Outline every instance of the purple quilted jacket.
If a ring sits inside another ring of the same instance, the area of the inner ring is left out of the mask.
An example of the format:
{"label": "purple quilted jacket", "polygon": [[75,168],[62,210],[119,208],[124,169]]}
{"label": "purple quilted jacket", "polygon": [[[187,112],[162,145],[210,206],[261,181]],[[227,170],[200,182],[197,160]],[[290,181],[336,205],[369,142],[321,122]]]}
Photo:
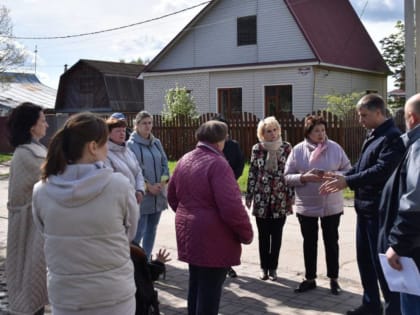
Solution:
{"label": "purple quilted jacket", "polygon": [[250,244],[253,238],[253,232],[249,217],[242,202],[240,191],[232,170],[221,152],[210,144],[199,142],[194,150],[184,155],[178,162],[168,186],[168,201],[171,207],[176,213],[176,232],[179,260],[198,266],[211,267],[228,267],[240,264],[241,244]]}

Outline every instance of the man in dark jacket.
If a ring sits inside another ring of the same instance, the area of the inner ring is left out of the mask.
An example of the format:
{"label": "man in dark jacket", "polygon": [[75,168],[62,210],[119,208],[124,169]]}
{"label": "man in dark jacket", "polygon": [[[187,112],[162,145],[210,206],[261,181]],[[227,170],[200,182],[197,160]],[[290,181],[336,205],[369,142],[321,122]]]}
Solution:
{"label": "man in dark jacket", "polygon": [[400,137],[401,133],[392,120],[386,117],[386,108],[383,98],[377,94],[369,94],[362,97],[356,106],[361,124],[370,131],[362,147],[361,155],[355,165],[344,176],[336,175],[334,180],[328,181],[320,187],[321,194],[340,190],[348,187],[355,191],[355,209],[357,213],[356,242],[357,262],[364,292],[361,306],[346,313],[349,315],[382,315],[382,310],[378,280],[385,300],[385,313],[391,315],[400,315],[399,294],[390,291],[383,275],[378,256],[379,210],[379,204],[383,187],[403,156],[405,148]]}
{"label": "man in dark jacket", "polygon": [[[419,174],[420,164],[420,94],[416,94],[409,99],[405,106],[405,117],[407,129],[407,133],[402,136],[403,141],[407,149],[405,157],[385,185],[380,206],[380,217],[383,222],[380,234],[380,252],[385,253],[389,263],[392,268],[399,270],[403,268],[399,260],[400,256],[407,256],[413,258],[418,268],[420,268],[420,178]],[[420,314],[420,296],[405,293],[401,293],[401,309],[403,315],[416,315]]]}
{"label": "man in dark jacket", "polygon": [[[228,140],[227,138],[225,144],[223,152],[228,162],[234,173],[236,181],[242,175],[245,163],[244,155],[242,151],[238,142],[230,138],[230,134],[228,134]],[[233,278],[237,277],[237,274],[233,268],[229,268],[227,275]],[[227,120],[220,116],[219,116],[214,119],[225,123],[229,129],[229,124]]]}

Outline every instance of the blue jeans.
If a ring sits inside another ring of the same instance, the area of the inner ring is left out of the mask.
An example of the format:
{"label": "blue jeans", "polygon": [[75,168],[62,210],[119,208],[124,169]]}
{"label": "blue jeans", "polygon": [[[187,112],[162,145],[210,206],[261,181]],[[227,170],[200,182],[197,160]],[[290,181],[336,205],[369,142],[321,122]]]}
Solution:
{"label": "blue jeans", "polygon": [[378,244],[379,220],[377,217],[367,218],[361,215],[357,215],[356,240],[357,261],[363,289],[363,304],[372,310],[379,310],[381,307],[381,302],[378,281],[385,301],[385,314],[398,315],[400,314],[400,298],[399,293],[390,291],[384,277],[382,269],[380,265],[378,253]]}
{"label": "blue jeans", "polygon": [[224,268],[202,267],[189,264],[189,279],[188,302],[188,315],[217,315],[218,313],[221,295],[224,281],[225,281],[228,268]]}
{"label": "blue jeans", "polygon": [[135,237],[133,241],[138,244],[143,248],[146,253],[147,257],[150,259],[152,252],[155,240],[157,228],[161,215],[161,211],[151,214],[145,214],[140,216],[138,223],[137,231]]}
{"label": "blue jeans", "polygon": [[413,295],[405,293],[401,293],[400,295],[401,301],[401,307],[402,315],[420,315],[420,296]]}

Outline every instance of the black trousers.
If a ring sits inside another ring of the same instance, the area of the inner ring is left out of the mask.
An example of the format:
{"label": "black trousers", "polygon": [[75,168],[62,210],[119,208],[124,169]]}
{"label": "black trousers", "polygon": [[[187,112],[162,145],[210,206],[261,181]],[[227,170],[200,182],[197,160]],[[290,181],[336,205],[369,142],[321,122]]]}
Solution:
{"label": "black trousers", "polygon": [[305,279],[315,279],[317,275],[318,229],[319,229],[318,222],[320,218],[325,250],[327,269],[327,277],[334,279],[338,278],[339,270],[339,250],[338,239],[339,241],[338,229],[342,213],[319,218],[317,217],[310,217],[299,214],[297,214],[301,229],[301,233],[303,237],[303,246],[305,269]]}
{"label": "black trousers", "polygon": [[224,282],[225,281],[228,268],[217,268],[196,266],[189,263],[189,280],[188,303],[188,315],[218,315],[219,306]]}
{"label": "black trousers", "polygon": [[278,266],[278,262],[280,249],[282,240],[282,234],[284,225],[286,220],[285,215],[283,217],[275,219],[256,218],[256,222],[258,230],[259,238],[259,245],[260,265],[262,269],[271,270],[276,270]]}

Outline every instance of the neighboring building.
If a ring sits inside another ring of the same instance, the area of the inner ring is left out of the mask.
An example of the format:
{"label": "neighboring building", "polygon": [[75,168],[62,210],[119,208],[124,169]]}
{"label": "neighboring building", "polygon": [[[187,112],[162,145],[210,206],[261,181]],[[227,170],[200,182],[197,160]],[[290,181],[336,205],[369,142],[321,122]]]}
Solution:
{"label": "neighboring building", "polygon": [[81,59],[75,64],[61,75],[59,85],[55,107],[56,111],[62,113],[73,113],[82,111],[103,112],[137,112],[144,109],[144,105],[143,80],[137,78],[144,68],[144,65],[128,63],[87,60]]}
{"label": "neighboring building", "polygon": [[23,102],[30,102],[39,105],[48,110],[53,110],[57,91],[56,90],[41,83],[35,74],[27,73],[4,72],[0,74],[0,116],[6,116],[14,108]]}
{"label": "neighboring building", "polygon": [[149,64],[141,75],[145,86],[145,108],[153,113],[161,113],[166,91],[178,85],[190,91],[195,100],[199,112],[218,112],[227,116],[233,113],[251,112],[260,117],[290,112],[300,118],[312,111],[326,107],[323,95],[335,93],[366,92],[377,92],[385,96],[387,89],[387,77],[390,72],[381,55],[348,0],[212,0]]}
{"label": "neighboring building", "polygon": [[388,101],[391,103],[402,105],[400,106],[403,107],[406,99],[406,95],[404,90],[400,89],[396,89],[392,90],[387,93],[388,95]]}

